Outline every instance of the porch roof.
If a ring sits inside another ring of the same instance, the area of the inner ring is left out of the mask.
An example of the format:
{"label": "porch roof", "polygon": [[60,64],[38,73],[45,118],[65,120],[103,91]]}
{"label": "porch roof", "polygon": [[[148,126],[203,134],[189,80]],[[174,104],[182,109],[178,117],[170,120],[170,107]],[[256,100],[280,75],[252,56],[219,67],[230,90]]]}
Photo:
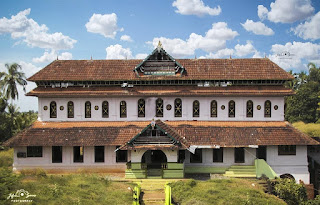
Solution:
{"label": "porch roof", "polygon": [[[163,122],[157,119],[156,123],[169,133],[171,132],[175,139],[180,139],[186,147],[194,145],[230,147],[247,147],[253,145],[319,145],[320,143],[296,129],[289,122],[254,122],[242,121],[238,122],[234,121],[167,121]],[[36,121],[33,125],[5,142],[4,146],[89,146],[126,145],[133,137],[138,135],[143,129],[150,125],[150,121],[141,121],[127,122],[123,121],[113,122],[46,122]]]}

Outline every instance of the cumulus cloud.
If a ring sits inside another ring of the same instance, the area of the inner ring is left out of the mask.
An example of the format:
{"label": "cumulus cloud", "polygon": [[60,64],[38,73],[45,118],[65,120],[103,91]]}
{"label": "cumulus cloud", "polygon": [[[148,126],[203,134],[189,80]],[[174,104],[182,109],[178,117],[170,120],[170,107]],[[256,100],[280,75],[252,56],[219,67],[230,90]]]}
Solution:
{"label": "cumulus cloud", "polygon": [[68,52],[64,52],[59,55],[56,51],[52,50],[50,53],[47,51],[46,50],[42,56],[37,58],[33,58],[32,61],[35,63],[44,63],[51,62],[57,59],[57,56],[59,60],[71,60],[72,58],[72,54]]}
{"label": "cumulus cloud", "polygon": [[311,4],[310,0],[276,0],[270,4],[270,11],[265,7],[263,5],[259,5],[258,8],[258,15],[262,20],[266,18],[266,17],[271,21],[276,23],[280,22],[281,23],[291,23],[296,21],[305,19],[313,14],[314,10],[314,9]]}
{"label": "cumulus cloud", "polygon": [[305,23],[298,25],[296,28],[292,29],[296,35],[306,40],[308,39],[315,40],[320,39],[320,12],[317,13],[317,14],[313,16],[310,20],[305,22]]}
{"label": "cumulus cloud", "polygon": [[107,56],[106,54],[106,59],[132,59],[133,57],[132,53],[130,49],[131,48],[124,48],[120,45],[118,44],[114,44],[116,45],[112,45],[106,48]]}
{"label": "cumulus cloud", "polygon": [[88,32],[97,33],[102,35],[107,38],[111,38],[114,39],[118,31],[122,31],[124,30],[123,28],[119,29],[117,25],[117,16],[115,13],[107,14],[101,15],[103,14],[96,14],[94,13],[86,24],[85,26],[86,26]]}
{"label": "cumulus cloud", "polygon": [[48,28],[45,24],[40,25],[35,21],[27,16],[32,12],[30,8],[20,12],[16,15],[12,15],[10,19],[4,17],[0,19],[0,34],[10,33],[13,39],[22,39],[28,46],[33,47],[37,47],[47,49],[52,49],[56,50],[69,49],[73,48],[73,46],[77,41],[73,39],[68,36],[66,36],[59,32],[53,33],[52,34],[48,33]]}
{"label": "cumulus cloud", "polygon": [[258,5],[258,15],[261,20],[263,20],[267,18],[268,16],[268,9],[262,5]]}
{"label": "cumulus cloud", "polygon": [[208,6],[206,6],[202,0],[177,0],[172,3],[172,6],[177,8],[177,10],[175,10],[175,12],[183,15],[190,15],[203,16],[207,14],[208,15],[215,16],[220,14],[221,12],[221,10],[220,6],[219,6],[212,8]]}
{"label": "cumulus cloud", "polygon": [[172,39],[163,37],[154,38],[152,42],[146,42],[153,45],[155,48],[160,40],[163,45],[165,50],[175,57],[183,57],[187,56],[194,55],[196,49],[200,49],[207,52],[213,52],[226,48],[226,41],[234,39],[238,35],[238,32],[231,30],[233,29],[228,28],[227,23],[223,22],[217,22],[212,25],[212,28],[208,30],[204,36],[195,33],[191,33],[188,39],[184,40],[177,38]]}
{"label": "cumulus cloud", "polygon": [[270,59],[276,63],[281,67],[288,70],[289,69],[294,69],[301,70],[306,69],[306,66],[302,65],[305,63],[312,62],[319,62],[320,58],[320,45],[318,44],[314,44],[310,42],[302,43],[304,42],[296,42],[294,41],[293,43],[289,42],[283,45],[281,44],[276,44],[272,45],[271,51],[272,53],[269,57]]}
{"label": "cumulus cloud", "polygon": [[210,52],[210,53],[204,56],[201,56],[198,58],[202,59],[206,58],[207,59],[214,58],[212,59],[224,58],[228,58],[234,54],[234,49],[225,48],[225,49],[218,50],[218,51],[214,53]]}
{"label": "cumulus cloud", "polygon": [[246,41],[248,42],[244,45],[237,44],[235,47],[235,52],[237,56],[242,57],[246,56],[253,53],[257,52],[257,51],[254,47],[250,41]]}
{"label": "cumulus cloud", "polygon": [[133,41],[129,35],[122,35],[120,39],[120,40],[124,41],[133,42]]}
{"label": "cumulus cloud", "polygon": [[250,31],[257,35],[273,35],[274,33],[274,31],[261,22],[255,22],[251,20],[247,19],[245,23],[243,24],[241,23],[242,26],[248,31]]}

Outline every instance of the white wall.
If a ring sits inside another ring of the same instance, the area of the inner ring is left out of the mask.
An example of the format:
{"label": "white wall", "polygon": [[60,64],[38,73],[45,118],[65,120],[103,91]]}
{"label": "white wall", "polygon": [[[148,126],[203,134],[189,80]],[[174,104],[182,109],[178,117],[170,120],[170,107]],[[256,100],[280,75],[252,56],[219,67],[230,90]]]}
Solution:
{"label": "white wall", "polygon": [[[175,97],[163,97],[164,107],[164,117],[160,118],[155,116],[156,107],[155,106],[156,97],[152,97],[144,98],[146,103],[146,117],[138,117],[137,104],[139,98],[135,97],[129,98],[55,98],[54,99],[48,98],[39,98],[39,113],[38,118],[42,121],[149,121],[153,119],[174,120],[185,120],[232,121],[284,121],[284,97],[180,97],[182,100],[183,113],[182,117],[174,117],[174,103]],[[236,118],[228,118],[228,103],[230,100],[234,100],[236,104]],[[254,118],[246,118],[246,103],[248,100],[252,100],[254,104]],[[266,100],[270,100],[272,104],[272,113],[271,118],[264,118],[264,103]],[[218,117],[213,119],[210,115],[210,104],[212,100],[216,100],[218,104]],[[109,102],[109,118],[102,118],[101,110],[102,108],[102,102],[105,100]],[[193,117],[192,106],[194,100],[199,100],[200,104],[200,117]],[[74,118],[67,118],[67,101],[73,101],[75,106],[74,111]],[[127,118],[120,118],[120,101],[125,100],[127,104]],[[57,104],[57,118],[50,118],[50,102],[54,100]],[[85,108],[85,101],[91,101],[91,118],[85,118],[84,112]],[[169,104],[172,106],[172,110],[167,110],[165,106]],[[261,105],[261,110],[257,110],[257,105]],[[274,105],[278,105],[278,110],[274,110]],[[95,105],[99,106],[99,110],[94,109]],[[220,109],[223,104],[225,106],[225,110]],[[48,110],[43,110],[44,106],[48,106]],[[63,111],[59,110],[60,106],[64,107]]]}
{"label": "white wall", "polygon": [[[117,148],[114,146],[105,146],[105,162],[99,163],[94,162],[94,147],[92,146],[88,147],[84,147],[84,159],[83,163],[77,163],[73,162],[73,147],[69,146],[67,147],[63,147],[62,152],[62,163],[52,163],[52,147],[43,147],[43,153],[42,157],[37,157],[17,158],[17,152],[27,152],[27,147],[14,147],[14,158],[13,169],[18,170],[26,168],[37,168],[39,167],[47,169],[67,169],[90,168],[99,168],[114,169],[125,170],[126,166],[126,162],[116,163],[116,152],[113,151]],[[130,159],[130,154],[128,154],[128,162]]]}
{"label": "white wall", "polygon": [[310,181],[309,176],[308,166],[307,155],[307,146],[296,146],[296,155],[278,155],[278,146],[268,146],[267,149],[267,162],[279,176],[283,174],[290,174],[295,178],[297,182],[300,180],[304,181],[304,183],[309,184]]}
{"label": "white wall", "polygon": [[235,163],[234,160],[234,148],[223,148],[223,161],[222,163],[218,162],[213,162],[213,149],[202,149],[202,163],[190,163],[190,152],[186,150],[185,161],[185,166],[213,166],[228,167],[232,165],[254,165],[254,162],[256,154],[256,149],[250,148],[245,148],[245,153],[244,151],[245,158],[245,162],[243,163]]}
{"label": "white wall", "polygon": [[[167,162],[177,162],[178,158],[178,150],[169,150],[165,149],[163,150],[162,150],[166,156],[167,158]],[[131,151],[131,162],[141,162],[143,154],[148,150],[144,149],[140,149],[142,150]]]}

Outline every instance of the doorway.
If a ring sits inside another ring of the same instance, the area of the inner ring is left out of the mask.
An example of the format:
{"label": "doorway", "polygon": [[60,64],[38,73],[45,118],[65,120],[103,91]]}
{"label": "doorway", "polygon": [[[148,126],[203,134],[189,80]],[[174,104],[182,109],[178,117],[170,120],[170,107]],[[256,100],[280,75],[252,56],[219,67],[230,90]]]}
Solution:
{"label": "doorway", "polygon": [[256,157],[259,159],[265,159],[263,160],[267,161],[267,157],[266,146],[259,146],[257,150],[256,151]]}
{"label": "doorway", "polygon": [[167,162],[167,158],[164,152],[160,150],[148,150],[143,154],[141,162],[147,164],[147,169],[159,169],[163,168],[161,166],[162,163],[166,163]]}

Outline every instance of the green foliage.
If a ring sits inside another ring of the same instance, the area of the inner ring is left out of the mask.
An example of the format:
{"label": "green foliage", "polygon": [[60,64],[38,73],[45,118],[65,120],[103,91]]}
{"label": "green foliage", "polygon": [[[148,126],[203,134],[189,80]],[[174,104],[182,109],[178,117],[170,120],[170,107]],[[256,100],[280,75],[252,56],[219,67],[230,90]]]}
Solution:
{"label": "green foliage", "polygon": [[309,200],[303,203],[303,205],[319,205],[320,203],[320,195],[316,195],[318,196],[314,199],[313,200]]}
{"label": "green foliage", "polygon": [[298,121],[302,121],[306,123],[312,123],[317,122],[320,118],[319,108],[320,98],[318,97],[320,93],[320,68],[316,68],[315,63],[308,63],[309,71],[308,76],[305,72],[301,72],[298,74],[293,74],[292,71],[288,72],[296,77],[293,81],[286,82],[286,86],[295,90],[297,95],[286,97],[286,120],[292,123]]}
{"label": "green foliage", "polygon": [[9,105],[7,109],[8,111],[3,112],[5,113],[0,113],[0,143],[3,142],[8,139],[22,131],[24,129],[32,125],[33,122],[36,121],[37,117],[37,113],[33,111],[25,112],[19,112],[17,108],[15,106]]}
{"label": "green foliage", "polygon": [[1,150],[0,153],[0,167],[8,167],[12,166],[13,162],[13,154],[14,150],[13,149],[10,149],[6,150]]}
{"label": "green foliage", "polygon": [[303,184],[298,184],[292,179],[278,179],[275,183],[273,192],[275,192],[273,194],[282,199],[289,205],[296,205],[305,203],[307,200],[307,196],[306,189]]}
{"label": "green foliage", "polygon": [[17,175],[13,174],[11,170],[9,168],[5,167],[0,167],[0,205],[2,200],[3,202],[11,192],[15,192],[17,190],[15,190],[17,186],[19,181],[19,177]]}
{"label": "green foliage", "polygon": [[295,122],[297,123],[293,123],[293,126],[311,137],[315,137],[320,138],[320,124],[310,123],[306,124],[303,122]]}
{"label": "green foliage", "polygon": [[236,204],[234,205],[243,204],[266,204],[273,205],[285,204],[285,202],[272,195],[264,193],[263,189],[254,181],[247,180],[241,179],[214,179],[216,180],[202,181],[191,180],[185,181],[179,181],[169,184],[172,188],[172,196],[175,202],[177,202],[180,204],[195,204],[199,205],[216,204]]}
{"label": "green foliage", "polygon": [[24,73],[20,71],[22,68],[19,64],[15,63],[11,64],[5,64],[5,66],[7,69],[7,73],[3,72],[0,73],[1,84],[0,82],[1,87],[4,92],[4,95],[6,99],[16,100],[15,99],[17,98],[18,100],[18,93],[17,84],[21,86],[23,86],[23,90],[25,91],[25,85],[27,85],[27,83],[26,78]]}

